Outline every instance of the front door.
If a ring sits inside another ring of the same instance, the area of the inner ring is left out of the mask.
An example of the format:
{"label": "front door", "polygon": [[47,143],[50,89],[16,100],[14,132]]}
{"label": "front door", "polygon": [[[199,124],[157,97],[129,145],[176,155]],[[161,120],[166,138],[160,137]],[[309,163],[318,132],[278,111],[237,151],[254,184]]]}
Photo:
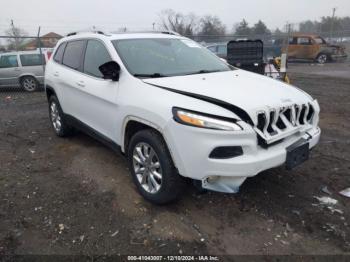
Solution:
{"label": "front door", "polygon": [[76,79],[79,92],[79,102],[76,113],[79,119],[98,132],[108,138],[114,140],[117,131],[116,126],[118,114],[117,98],[118,94],[118,82],[104,79],[102,74],[99,70],[99,67],[103,64],[112,60],[111,56],[101,40],[91,39],[88,40],[84,57],[82,72]]}
{"label": "front door", "polygon": [[298,37],[297,42],[297,51],[295,57],[298,59],[308,59],[312,58],[313,53],[313,49],[312,42],[310,37]]}

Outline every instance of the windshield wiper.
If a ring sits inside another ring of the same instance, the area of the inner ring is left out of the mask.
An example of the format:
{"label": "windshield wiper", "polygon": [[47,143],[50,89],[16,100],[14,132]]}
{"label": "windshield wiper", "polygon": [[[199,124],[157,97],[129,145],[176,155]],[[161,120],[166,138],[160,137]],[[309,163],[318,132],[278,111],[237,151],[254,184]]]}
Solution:
{"label": "windshield wiper", "polygon": [[151,78],[155,78],[166,77],[168,76],[160,73],[153,73],[151,74],[134,74],[135,77],[140,77]]}
{"label": "windshield wiper", "polygon": [[188,75],[203,74],[209,73],[220,72],[223,70],[207,70],[203,69],[198,71],[197,71],[185,74]]}

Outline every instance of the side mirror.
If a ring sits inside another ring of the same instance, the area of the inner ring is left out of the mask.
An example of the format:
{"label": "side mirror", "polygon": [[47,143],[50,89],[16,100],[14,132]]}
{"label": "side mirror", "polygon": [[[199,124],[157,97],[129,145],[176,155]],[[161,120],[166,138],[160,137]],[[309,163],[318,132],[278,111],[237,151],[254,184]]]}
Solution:
{"label": "side mirror", "polygon": [[119,64],[117,62],[113,61],[109,61],[99,67],[99,69],[102,74],[104,79],[110,79],[113,81],[117,81],[119,80],[120,68]]}

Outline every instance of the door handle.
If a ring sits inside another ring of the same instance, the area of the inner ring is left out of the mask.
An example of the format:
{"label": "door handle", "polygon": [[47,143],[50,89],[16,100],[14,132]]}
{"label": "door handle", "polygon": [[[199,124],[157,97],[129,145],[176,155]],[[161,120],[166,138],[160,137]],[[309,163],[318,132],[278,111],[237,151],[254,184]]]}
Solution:
{"label": "door handle", "polygon": [[80,81],[76,83],[79,87],[85,87],[85,83],[82,81]]}
{"label": "door handle", "polygon": [[57,72],[56,71],[53,75],[57,77],[59,76],[59,73]]}
{"label": "door handle", "polygon": [[20,71],[20,69],[18,68],[14,68],[14,71]]}

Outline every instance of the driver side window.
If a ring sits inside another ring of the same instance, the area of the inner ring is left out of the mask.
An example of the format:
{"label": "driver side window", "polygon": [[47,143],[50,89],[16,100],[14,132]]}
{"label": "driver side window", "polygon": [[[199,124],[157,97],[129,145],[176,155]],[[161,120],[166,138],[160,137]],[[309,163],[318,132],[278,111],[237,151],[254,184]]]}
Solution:
{"label": "driver side window", "polygon": [[100,66],[107,62],[108,62],[112,60],[107,50],[104,45],[104,44],[97,40],[88,40],[86,51],[85,55],[83,72],[89,75],[100,78],[103,78],[103,76],[99,69]]}

